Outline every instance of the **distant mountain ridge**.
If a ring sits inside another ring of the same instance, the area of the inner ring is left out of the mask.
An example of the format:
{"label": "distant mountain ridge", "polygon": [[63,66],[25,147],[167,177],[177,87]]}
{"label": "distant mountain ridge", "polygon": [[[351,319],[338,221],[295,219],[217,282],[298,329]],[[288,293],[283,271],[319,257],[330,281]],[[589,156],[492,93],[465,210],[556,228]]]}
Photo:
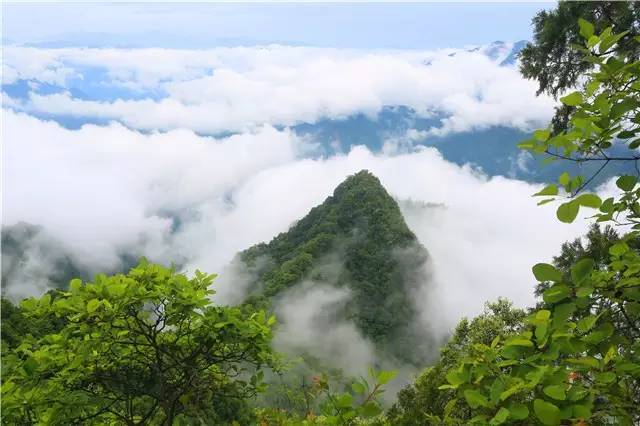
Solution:
{"label": "distant mountain ridge", "polygon": [[247,303],[264,307],[268,307],[289,290],[303,283],[328,284],[349,290],[351,297],[337,319],[352,320],[364,336],[372,341],[381,353],[405,361],[424,361],[410,358],[421,354],[415,348],[430,341],[415,325],[417,320],[415,292],[429,280],[428,267],[429,254],[406,224],[397,203],[387,192],[376,177],[365,169],[349,177],[335,189],[334,193],[288,230],[267,243],[258,244],[242,252],[239,257],[251,269],[255,279],[250,283]]}

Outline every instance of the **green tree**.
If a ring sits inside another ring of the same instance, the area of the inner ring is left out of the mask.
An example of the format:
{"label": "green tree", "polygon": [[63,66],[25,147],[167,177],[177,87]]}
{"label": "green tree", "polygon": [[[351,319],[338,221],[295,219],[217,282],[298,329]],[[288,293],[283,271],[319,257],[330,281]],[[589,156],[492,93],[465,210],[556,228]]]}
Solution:
{"label": "green tree", "polygon": [[38,337],[27,333],[16,348],[3,354],[2,421],[6,424],[176,424],[250,422],[250,412],[246,400],[262,390],[262,367],[274,365],[274,358],[270,348],[271,330],[275,320],[260,312],[247,315],[237,308],[221,307],[212,304],[209,297],[213,292],[209,288],[214,276],[197,272],[192,280],[170,269],[143,262],[125,275],[97,276],[92,284],[72,280],[69,289],[53,298],[48,293],[39,299],[26,299],[21,304],[21,313],[27,321],[37,321],[54,316],[64,321],[59,330]]}
{"label": "green tree", "polygon": [[[599,222],[613,221],[632,230],[607,249],[608,260],[599,265],[592,257],[583,257],[564,270],[543,262],[533,267],[533,275],[542,283],[550,283],[542,295],[544,303],[527,316],[525,328],[515,335],[504,339],[498,337],[489,344],[474,345],[470,354],[446,375],[447,383],[441,389],[456,391],[451,403],[454,407],[445,420],[459,423],[458,408],[470,410],[473,415],[465,424],[601,424],[632,425],[640,421],[640,254],[631,247],[640,230],[640,189],[637,184],[638,176],[622,176],[616,181],[621,194],[603,201],[596,195],[582,191],[590,179],[563,173],[557,181],[565,193],[561,194],[557,185],[550,185],[535,195],[547,197],[542,204],[564,197],[569,198],[557,208],[558,220],[571,223],[583,208],[599,209],[593,217]],[[585,38],[584,59],[594,66],[581,89],[560,98],[564,104],[575,108],[571,114],[566,129],[552,136],[548,129],[535,131],[532,139],[521,144],[523,148],[567,161],[602,161],[602,168],[615,159],[607,154],[614,143],[626,143],[630,154],[621,161],[637,161],[640,97],[640,62],[626,50],[616,51],[615,47],[629,32],[614,33],[610,27],[596,34],[592,23],[580,20],[581,35]]]}
{"label": "green tree", "polygon": [[[598,269],[602,269],[606,268],[609,262],[609,248],[621,240],[619,234],[612,226],[607,225],[603,228],[597,223],[593,223],[584,237],[568,241],[562,244],[560,254],[553,257],[553,265],[565,274],[569,274],[571,266],[583,258],[589,258],[593,259]],[[550,282],[540,282],[536,287],[535,293],[539,298],[549,288]],[[637,242],[633,247],[638,247]]]}
{"label": "green tree", "polygon": [[[65,320],[56,316],[52,313],[36,318],[25,316],[24,310],[19,306],[14,304],[9,300],[5,298],[1,298],[1,317],[2,331],[1,335],[2,351],[3,355],[16,348],[27,336],[32,337],[40,337],[50,333],[58,332],[65,325]],[[60,292],[54,288],[46,293],[54,300]]]}
{"label": "green tree", "polygon": [[584,238],[578,238],[571,242],[566,242],[562,245],[560,255],[553,257],[553,264],[560,270],[566,273],[570,272],[570,267],[579,260],[586,257],[593,259],[598,269],[604,268],[609,262],[609,248],[620,240],[619,234],[612,226],[608,225],[601,227],[598,223],[593,223]]}
{"label": "green tree", "polygon": [[[583,53],[574,45],[582,45],[582,37],[595,32],[599,33],[611,26],[613,33],[629,32],[617,43],[602,53],[613,52],[634,59],[639,59],[640,51],[632,38],[640,33],[640,5],[636,2],[612,1],[561,1],[555,10],[543,10],[536,15],[532,21],[534,35],[533,42],[527,44],[519,55],[522,73],[525,77],[536,80],[539,86],[538,93],[547,93],[556,98],[567,90],[578,86],[580,77],[594,68],[594,64],[583,60]],[[554,120],[554,128],[559,129],[566,127],[568,115],[572,110],[571,106],[564,105],[557,110]],[[583,29],[578,23],[578,18],[593,23],[593,31]]]}
{"label": "green tree", "polygon": [[[455,390],[440,390],[439,387],[442,383],[442,378],[466,356],[470,353],[474,345],[481,344],[488,345],[498,336],[505,338],[514,334],[524,325],[525,311],[513,307],[507,299],[500,299],[496,302],[487,303],[484,312],[471,320],[462,319],[457,326],[453,335],[446,345],[442,348],[438,362],[424,371],[412,385],[408,386],[399,392],[397,401],[388,413],[388,419],[393,425],[414,426],[429,424],[441,424],[441,419],[453,406],[449,403],[455,396]],[[471,413],[468,409],[466,413],[457,413],[459,419],[471,418]]]}
{"label": "green tree", "polygon": [[367,425],[385,426],[389,424],[383,415],[383,407],[379,397],[384,393],[384,386],[396,377],[396,371],[376,371],[370,368],[368,379],[363,377],[353,380],[340,392],[335,390],[335,386],[329,376],[325,374],[314,376],[311,391],[314,398],[322,398],[319,408],[319,416],[310,411],[308,411],[301,415],[277,409],[262,408],[258,410],[260,422],[262,424],[285,426],[314,425]]}

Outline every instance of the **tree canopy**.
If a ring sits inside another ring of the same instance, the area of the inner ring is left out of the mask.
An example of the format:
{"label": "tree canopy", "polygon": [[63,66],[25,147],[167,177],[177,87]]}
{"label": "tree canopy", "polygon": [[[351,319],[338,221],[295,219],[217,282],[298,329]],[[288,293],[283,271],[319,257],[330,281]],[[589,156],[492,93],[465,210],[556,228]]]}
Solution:
{"label": "tree canopy", "polygon": [[[469,354],[447,373],[443,390],[456,390],[441,421],[457,424],[463,422],[458,413],[469,410],[472,418],[462,420],[465,424],[494,424],[513,423],[555,425],[570,422],[576,424],[636,424],[640,419],[640,255],[633,247],[640,224],[638,176],[620,176],[616,182],[620,194],[602,201],[598,195],[584,192],[586,178],[563,173],[558,180],[559,185],[550,185],[535,195],[546,197],[540,205],[567,197],[557,210],[558,220],[572,223],[583,208],[598,209],[593,217],[599,222],[613,221],[632,230],[607,248],[607,259],[588,257],[594,255],[602,256],[602,246],[580,254],[585,256],[558,267],[545,263],[536,264],[531,271],[539,282],[548,284],[542,293],[543,303],[525,317],[525,326],[517,334],[505,338],[498,335],[490,344],[474,344]],[[579,89],[561,98],[562,103],[573,108],[566,129],[554,135],[547,128],[534,132],[532,139],[521,144],[524,149],[568,161],[603,161],[603,167],[613,160],[606,152],[615,143],[626,143],[629,149],[629,156],[621,161],[637,161],[636,153],[640,120],[640,63],[630,49],[614,48],[630,31],[615,33],[610,26],[597,33],[593,24],[585,20],[579,20],[580,33],[584,40],[583,58],[594,70]],[[634,36],[633,43],[640,43],[640,38]]]}
{"label": "tree canopy", "polygon": [[276,319],[260,311],[247,316],[240,309],[214,306],[208,297],[214,292],[210,289],[214,276],[197,272],[192,280],[167,268],[143,262],[125,275],[97,276],[92,284],[73,279],[68,290],[22,301],[20,314],[28,321],[38,322],[43,318],[57,318],[63,323],[53,331],[38,335],[26,334],[16,348],[3,358],[2,408],[3,422],[13,424],[35,423],[58,424],[191,424],[198,422],[228,423],[235,420],[246,423],[251,415],[246,406],[246,398],[264,389],[262,384],[263,368],[275,365],[270,347],[271,329]]}
{"label": "tree canopy", "polygon": [[[594,68],[594,63],[583,60],[583,53],[574,46],[582,46],[584,34],[600,33],[608,27],[613,34],[628,31],[619,41],[597,54],[602,55],[614,53],[633,59],[638,59],[640,51],[633,38],[640,33],[640,5],[636,2],[614,1],[561,1],[554,10],[541,10],[532,20],[534,39],[523,48],[519,55],[521,73],[526,77],[538,81],[538,94],[547,93],[556,98],[568,90],[577,86],[581,77]],[[567,124],[568,115],[571,110],[571,105],[563,105],[557,109],[554,125],[556,129],[564,128]],[[591,23],[593,30],[583,29],[578,22],[579,18]]]}

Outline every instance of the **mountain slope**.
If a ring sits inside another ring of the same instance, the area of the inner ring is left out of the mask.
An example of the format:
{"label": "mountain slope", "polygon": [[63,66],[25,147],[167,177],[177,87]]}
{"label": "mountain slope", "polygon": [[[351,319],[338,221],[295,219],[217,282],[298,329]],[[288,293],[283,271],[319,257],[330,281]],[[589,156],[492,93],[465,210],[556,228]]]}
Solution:
{"label": "mountain slope", "polygon": [[414,305],[415,293],[428,279],[426,269],[429,254],[407,226],[396,202],[384,189],[377,178],[366,170],[349,177],[335,189],[334,193],[286,232],[279,235],[267,244],[261,243],[241,253],[240,259],[251,268],[256,278],[249,287],[250,294],[247,303],[270,307],[275,300],[289,289],[302,283],[328,284],[349,290],[350,298],[338,316],[353,321],[364,336],[372,340],[383,353],[405,360],[410,359],[408,348],[416,348],[418,335],[414,323],[417,311]]}
{"label": "mountain slope", "polygon": [[76,262],[68,249],[59,241],[49,235],[42,227],[22,222],[13,225],[3,226],[1,232],[1,258],[2,262],[1,285],[4,297],[22,298],[43,292],[51,288],[65,288],[71,279],[77,277],[88,278],[88,271]]}

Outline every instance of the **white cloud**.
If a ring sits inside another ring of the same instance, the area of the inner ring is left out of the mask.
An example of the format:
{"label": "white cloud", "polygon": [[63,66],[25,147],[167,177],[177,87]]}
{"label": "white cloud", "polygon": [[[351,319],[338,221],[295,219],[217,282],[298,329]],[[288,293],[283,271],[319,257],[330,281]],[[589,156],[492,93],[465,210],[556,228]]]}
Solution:
{"label": "white cloud", "polygon": [[36,80],[40,82],[60,85],[64,85],[67,79],[77,75],[71,67],[66,66],[59,56],[59,52],[52,50],[29,48],[21,48],[3,47],[2,84],[11,84],[20,79],[29,80]]}
{"label": "white cloud", "polygon": [[[538,186],[498,177],[489,179],[470,169],[446,162],[434,148],[393,155],[376,155],[359,146],[347,154],[321,159],[304,159],[297,156],[301,141],[287,131],[278,131],[270,127],[224,139],[203,138],[186,129],[145,135],[116,124],[103,127],[88,125],[76,131],[3,109],[4,154],[3,226],[23,221],[43,226],[52,237],[63,242],[83,265],[96,269],[113,267],[119,253],[128,251],[165,262],[186,259],[188,268],[220,273],[235,253],[258,242],[271,239],[324,200],[345,177],[364,168],[371,170],[395,198],[442,204],[444,208],[405,209],[406,220],[433,257],[433,271],[439,290],[423,301],[429,316],[442,319],[442,327],[450,326],[461,316],[479,312],[484,302],[505,295],[521,306],[533,303],[531,265],[557,254],[561,243],[580,234],[586,226],[582,221],[567,226],[556,221],[553,207],[537,207],[531,196]],[[162,212],[170,212],[182,219],[180,227],[172,234],[172,221]]]}
{"label": "white cloud", "polygon": [[[255,132],[219,139],[199,137],[190,131],[182,130],[145,135],[129,130],[118,124],[102,127],[87,125],[77,131],[69,131],[52,122],[43,122],[32,117],[3,110],[3,183],[3,225],[24,221],[44,226],[55,237],[65,242],[83,256],[78,257],[85,265],[107,267],[116,262],[118,251],[137,248],[136,253],[148,252],[150,257],[168,261],[174,256],[188,256],[169,244],[172,222],[163,212],[197,215],[208,203],[226,209],[225,193],[259,170],[295,159],[298,143],[291,133],[264,126]],[[216,229],[211,229],[211,238],[215,238]]]}
{"label": "white cloud", "polygon": [[362,335],[354,323],[344,320],[335,320],[351,296],[348,289],[335,287],[307,282],[289,290],[278,300],[275,310],[281,324],[275,335],[274,344],[276,350],[294,355],[307,352],[328,364],[342,369],[354,375],[366,375],[368,367],[373,366],[376,359],[374,345]]}
{"label": "white cloud", "polygon": [[9,79],[26,78],[45,79],[58,81],[70,72],[82,73],[82,67],[103,67],[108,71],[109,83],[137,90],[159,89],[168,96],[160,100],[146,99],[105,101],[100,99],[80,100],[66,94],[32,95],[21,107],[24,111],[118,120],[132,128],[145,130],[187,128],[203,133],[242,131],[263,125],[291,125],[303,122],[312,123],[324,118],[343,118],[358,112],[374,116],[385,106],[405,105],[426,116],[436,113],[446,116],[442,129],[432,131],[439,134],[500,125],[526,129],[542,125],[552,116],[554,102],[546,96],[535,97],[536,84],[522,78],[516,69],[499,65],[501,56],[492,60],[481,51],[447,50],[430,52],[410,51],[363,51],[301,47],[270,46],[249,48],[223,48],[203,50],[137,49],[57,49],[9,48],[5,58]]}

